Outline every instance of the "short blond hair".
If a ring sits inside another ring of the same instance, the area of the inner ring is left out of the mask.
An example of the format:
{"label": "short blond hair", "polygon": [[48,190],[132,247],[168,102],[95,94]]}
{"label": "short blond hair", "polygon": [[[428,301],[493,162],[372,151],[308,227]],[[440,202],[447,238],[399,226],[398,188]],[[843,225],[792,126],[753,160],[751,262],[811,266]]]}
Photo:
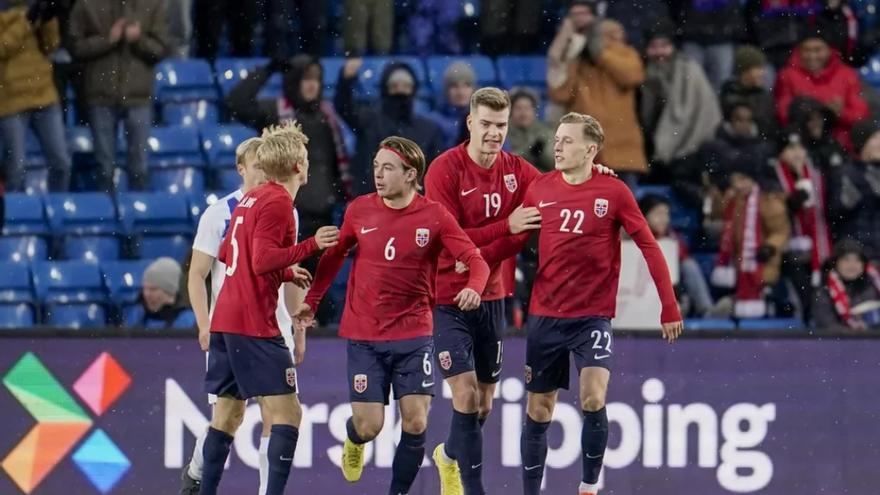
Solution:
{"label": "short blond hair", "polygon": [[238,145],[235,151],[235,160],[237,165],[244,165],[248,156],[254,156],[255,158],[258,149],[262,143],[262,139],[259,137],[253,137],[245,140]]}
{"label": "short blond hair", "polygon": [[258,167],[264,171],[268,180],[283,182],[289,179],[294,173],[293,164],[303,164],[306,156],[306,150],[305,146],[309,141],[308,137],[302,132],[300,125],[292,121],[264,128],[261,138],[262,142],[257,151]]}
{"label": "short blond hair", "polygon": [[597,119],[591,116],[574,112],[570,112],[560,119],[560,124],[577,123],[582,125],[584,137],[596,143],[598,150],[602,150],[604,143],[604,131],[601,125]]}
{"label": "short blond hair", "polygon": [[485,87],[479,89],[472,94],[470,101],[470,112],[475,112],[479,106],[485,106],[495,111],[501,111],[511,107],[511,101],[507,91],[494,87]]}

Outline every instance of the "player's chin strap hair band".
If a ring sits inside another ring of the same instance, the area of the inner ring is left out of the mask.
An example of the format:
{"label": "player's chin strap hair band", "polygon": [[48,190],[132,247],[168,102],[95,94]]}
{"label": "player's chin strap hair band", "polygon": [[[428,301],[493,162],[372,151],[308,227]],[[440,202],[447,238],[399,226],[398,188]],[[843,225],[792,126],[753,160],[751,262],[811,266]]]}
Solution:
{"label": "player's chin strap hair band", "polygon": [[386,146],[382,146],[380,149],[388,150],[400,158],[404,165],[408,168],[414,168],[409,162],[408,160],[402,153],[395,149],[391,147]]}

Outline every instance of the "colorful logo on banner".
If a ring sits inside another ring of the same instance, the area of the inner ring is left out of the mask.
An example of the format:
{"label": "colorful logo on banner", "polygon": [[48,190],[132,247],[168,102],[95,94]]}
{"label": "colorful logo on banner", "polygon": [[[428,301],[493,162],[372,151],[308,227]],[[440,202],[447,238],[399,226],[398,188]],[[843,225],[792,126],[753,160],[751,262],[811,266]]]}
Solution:
{"label": "colorful logo on banner", "polygon": [[[46,478],[78,443],[78,448],[73,452],[72,461],[101,494],[107,494],[130,468],[131,462],[101,428],[92,429],[93,419],[76,401],[69,391],[65,389],[33,353],[29,352],[22,356],[3,378],[4,385],[37,422],[25,436],[3,459],[2,467],[23,492],[29,494]],[[100,417],[131,385],[131,377],[109,353],[105,352],[98,356],[74,383],[73,390],[92,412],[95,417]],[[84,442],[79,441],[91,431]]]}

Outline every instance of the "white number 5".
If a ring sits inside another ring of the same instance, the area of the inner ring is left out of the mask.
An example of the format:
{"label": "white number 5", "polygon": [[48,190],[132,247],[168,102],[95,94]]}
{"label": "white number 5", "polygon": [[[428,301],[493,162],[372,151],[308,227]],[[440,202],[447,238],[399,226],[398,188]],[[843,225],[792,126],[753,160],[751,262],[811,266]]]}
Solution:
{"label": "white number 5", "polygon": [[230,235],[230,240],[232,247],[232,262],[227,266],[226,271],[226,276],[232,276],[235,271],[237,267],[237,260],[239,252],[239,247],[235,236],[238,226],[244,223],[244,217],[240,216],[235,219],[232,231]]}

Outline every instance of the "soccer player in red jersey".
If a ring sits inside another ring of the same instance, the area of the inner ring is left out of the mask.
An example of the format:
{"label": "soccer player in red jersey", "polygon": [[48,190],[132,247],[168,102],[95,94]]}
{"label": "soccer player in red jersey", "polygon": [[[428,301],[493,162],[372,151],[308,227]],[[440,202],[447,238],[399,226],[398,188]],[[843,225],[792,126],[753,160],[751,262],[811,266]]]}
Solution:
{"label": "soccer player in red jersey", "polygon": [[220,247],[218,259],[226,265],[225,278],[212,318],[205,392],[219,396],[203,448],[204,463],[200,491],[201,495],[212,495],[216,493],[235,432],[241,422],[246,398],[260,397],[260,407],[267,410],[272,423],[268,447],[269,473],[266,495],[282,495],[288,477],[298,436],[301,409],[296,394],[296,377],[291,356],[284,343],[276,316],[279,288],[283,282],[294,282],[295,273],[291,266],[321,249],[335,245],[338,240],[338,230],[334,227],[321,227],[315,236],[297,245],[295,238],[296,225],[292,214],[296,192],[307,182],[308,162],[305,145],[308,139],[295,124],[267,129],[257,152],[258,163],[269,181],[245,194],[232,214],[229,230]]}
{"label": "soccer player in red jersey", "polygon": [[396,136],[383,139],[373,162],[373,173],[377,192],[358,197],[347,208],[341,229],[339,244],[321,257],[313,283],[297,316],[303,326],[314,324],[313,313],[343,263],[348,251],[357,246],[348,283],[345,307],[339,329],[340,335],[348,339],[348,365],[349,391],[353,415],[348,421],[341,465],[345,479],[356,482],[362,474],[364,444],[377,436],[384,424],[384,410],[392,385],[402,419],[402,433],[392,466],[393,473],[389,495],[407,494],[422,462],[429,404],[434,393],[432,319],[431,309],[434,302],[434,285],[439,255],[443,250],[469,267],[469,275],[451,300],[462,311],[474,311],[478,306],[489,275],[489,269],[476,247],[445,208],[417,193],[426,158],[415,142]]}
{"label": "soccer player in red jersey", "polygon": [[[539,263],[529,307],[525,379],[528,392],[527,418],[521,441],[524,491],[526,495],[539,495],[547,449],[546,433],[556,402],[559,388],[568,389],[570,353],[573,357],[579,376],[580,401],[584,416],[582,436],[583,479],[579,487],[579,495],[596,495],[598,479],[607,442],[608,426],[605,403],[612,352],[612,330],[610,321],[614,316],[620,269],[620,228],[624,229],[642,250],[662,302],[661,320],[663,337],[671,343],[681,334],[683,325],[666,262],[629,188],[620,179],[594,174],[593,161],[604,143],[603,129],[595,118],[575,113],[563,116],[555,138],[555,171],[537,178],[529,188],[524,205],[539,208],[542,217],[538,243]],[[500,239],[482,250],[487,262],[506,258],[522,249],[530,234],[525,233]]]}

